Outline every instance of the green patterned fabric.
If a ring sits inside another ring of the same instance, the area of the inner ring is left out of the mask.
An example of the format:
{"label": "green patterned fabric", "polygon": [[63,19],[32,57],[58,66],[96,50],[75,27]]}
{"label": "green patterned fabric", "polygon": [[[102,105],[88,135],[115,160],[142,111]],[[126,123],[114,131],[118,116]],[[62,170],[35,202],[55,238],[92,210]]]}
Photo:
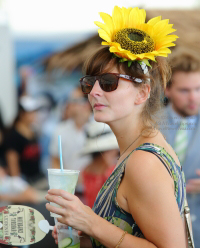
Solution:
{"label": "green patterned fabric", "polygon": [[[185,179],[184,174],[181,167],[179,167],[171,156],[167,152],[164,148],[152,143],[144,143],[131,152],[115,169],[107,180],[102,187],[98,194],[95,202],[93,207],[93,211],[100,216],[109,222],[127,232],[137,237],[144,238],[144,236],[134,219],[132,215],[124,210],[118,205],[116,197],[119,186],[125,170],[127,160],[132,153],[137,150],[147,150],[155,153],[161,157],[169,167],[174,181],[175,189],[174,194],[177,202],[181,217],[183,217],[184,205],[184,200],[186,196],[185,183]],[[106,248],[102,244],[95,239],[91,238],[93,248]]]}
{"label": "green patterned fabric", "polygon": [[187,124],[185,118],[182,118],[179,128],[176,133],[174,147],[174,149],[178,156],[181,164],[183,164],[183,160],[184,161],[187,148],[188,144],[188,137]]}

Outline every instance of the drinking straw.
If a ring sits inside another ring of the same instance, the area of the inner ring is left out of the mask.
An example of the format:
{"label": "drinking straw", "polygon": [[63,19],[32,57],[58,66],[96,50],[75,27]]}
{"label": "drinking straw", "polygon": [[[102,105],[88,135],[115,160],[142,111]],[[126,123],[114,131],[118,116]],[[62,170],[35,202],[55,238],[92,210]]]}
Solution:
{"label": "drinking straw", "polygon": [[62,173],[63,171],[63,165],[62,154],[62,150],[61,139],[61,135],[59,135],[58,138],[59,146],[60,160],[60,166]]}
{"label": "drinking straw", "polygon": [[[60,160],[60,164],[61,172],[63,172],[63,166],[62,151],[61,136],[60,134],[58,137],[59,148]],[[70,237],[72,240],[72,246],[74,243],[72,235],[72,229],[69,225],[68,227],[70,231]]]}

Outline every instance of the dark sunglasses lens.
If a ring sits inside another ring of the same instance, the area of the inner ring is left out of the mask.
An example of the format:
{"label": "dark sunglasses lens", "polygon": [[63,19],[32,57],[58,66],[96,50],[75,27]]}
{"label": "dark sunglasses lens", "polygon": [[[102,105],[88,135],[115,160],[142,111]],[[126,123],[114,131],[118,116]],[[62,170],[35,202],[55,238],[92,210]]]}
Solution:
{"label": "dark sunglasses lens", "polygon": [[81,87],[84,94],[89,94],[91,91],[95,82],[95,78],[93,77],[83,77],[85,78],[81,79],[80,84],[81,82]]}
{"label": "dark sunglasses lens", "polygon": [[118,85],[118,77],[116,75],[112,74],[105,74],[101,76],[100,85],[103,91],[104,90],[106,92],[110,92],[116,90],[116,89]]}

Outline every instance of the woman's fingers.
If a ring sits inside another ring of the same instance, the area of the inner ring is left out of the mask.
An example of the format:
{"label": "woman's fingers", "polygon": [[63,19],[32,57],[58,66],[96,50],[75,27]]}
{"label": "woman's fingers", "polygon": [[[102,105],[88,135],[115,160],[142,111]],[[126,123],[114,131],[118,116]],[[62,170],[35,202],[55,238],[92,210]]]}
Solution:
{"label": "woman's fingers", "polygon": [[55,243],[58,244],[58,237],[56,227],[55,225],[54,228],[52,232],[52,236],[55,240]]}
{"label": "woman's fingers", "polygon": [[59,189],[50,189],[49,191],[48,189],[48,194],[60,196],[65,199],[70,201],[74,199],[75,197],[75,196],[63,190]]}
{"label": "woman's fingers", "polygon": [[54,228],[52,232],[54,235],[57,235],[57,230],[55,225]]}
{"label": "woman's fingers", "polygon": [[46,209],[51,212],[55,213],[59,215],[64,216],[66,211],[64,210],[66,209],[55,207],[53,206],[48,203],[46,205]]}
{"label": "woman's fingers", "polygon": [[59,197],[61,196],[55,195],[47,194],[45,197],[47,201],[56,203],[57,204],[62,207],[67,208],[67,201],[63,198]]}

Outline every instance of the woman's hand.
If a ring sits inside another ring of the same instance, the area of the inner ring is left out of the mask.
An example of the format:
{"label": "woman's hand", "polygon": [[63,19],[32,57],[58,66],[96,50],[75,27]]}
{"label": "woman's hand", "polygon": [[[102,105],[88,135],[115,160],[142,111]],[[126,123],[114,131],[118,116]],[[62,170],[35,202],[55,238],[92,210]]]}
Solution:
{"label": "woman's hand", "polygon": [[56,226],[54,226],[54,228],[52,232],[52,236],[55,240],[55,243],[58,244],[58,236],[56,228]]}
{"label": "woman's hand", "polygon": [[65,224],[72,227],[77,230],[79,230],[90,236],[92,236],[93,232],[93,228],[92,228],[95,224],[97,218],[99,218],[92,210],[92,209],[82,203],[79,199],[79,198],[63,190],[57,189],[51,189],[46,196],[46,200],[53,202],[61,206],[63,208],[60,208],[52,206],[48,203],[46,205],[47,210],[62,216],[61,218],[57,218],[58,222]]}

